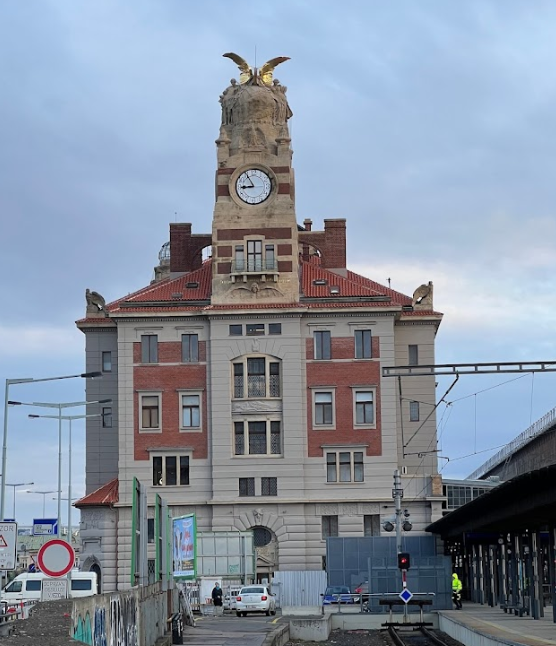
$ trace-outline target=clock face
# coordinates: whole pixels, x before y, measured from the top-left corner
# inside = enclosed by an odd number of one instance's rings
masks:
[[[240,174],[236,182],[236,191],[239,198],[247,204],[259,204],[263,202],[270,196],[272,189],[272,183],[271,179],[266,173],[259,169],[249,169]]]

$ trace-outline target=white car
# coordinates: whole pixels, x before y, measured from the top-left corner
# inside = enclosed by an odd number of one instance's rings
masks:
[[[274,597],[267,586],[263,585],[251,585],[242,587],[236,598],[236,612],[237,616],[247,616],[247,612],[263,612],[268,616],[276,614],[276,601]]]

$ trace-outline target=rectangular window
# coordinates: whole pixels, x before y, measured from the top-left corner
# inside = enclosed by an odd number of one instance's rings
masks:
[[[374,514],[372,515],[364,515],[364,536],[380,536],[380,514]]]
[[[355,423],[358,425],[371,425],[375,423],[374,408],[374,395],[373,391],[355,391]]]
[[[243,363],[238,363],[233,365],[234,383],[234,398],[244,398],[244,367]]]
[[[245,260],[244,245],[236,245],[235,248],[235,266],[237,271],[245,271]]]
[[[418,365],[419,363],[418,350],[418,345],[409,345],[408,348],[408,365]]]
[[[274,270],[276,266],[275,257],[275,250],[274,245],[268,243],[265,247],[265,268],[268,270]]]
[[[247,439],[245,436],[245,422],[234,422],[234,455],[281,455],[282,451],[281,434],[281,421],[251,421],[247,422]]]
[[[314,425],[327,426],[333,425],[334,418],[333,415],[333,392],[314,392]]]
[[[159,417],[160,400],[158,395],[143,395],[141,398],[141,429],[156,429],[160,428],[160,415]]]
[[[158,363],[158,335],[141,335],[141,363]]]
[[[147,542],[150,543],[154,543],[155,541],[155,519],[150,517],[147,521]]]
[[[229,326],[229,335],[232,336],[242,336],[243,332],[243,325],[234,324]]]
[[[331,359],[331,335],[330,331],[315,331],[313,335],[314,341],[314,358],[317,360],[327,360]]]
[[[182,363],[191,362],[199,362],[198,343],[198,334],[182,334]]]
[[[279,335],[282,333],[281,324],[279,323],[270,323],[268,327],[268,331],[269,335]]]
[[[410,404],[410,421],[415,421],[415,422],[419,421],[419,402],[415,401],[411,401]]]
[[[182,395],[182,428],[200,428],[200,395]]]
[[[327,452],[326,456],[327,482],[364,482],[363,451],[338,451],[336,452]]]
[[[276,362],[269,362],[269,390],[268,397],[280,397],[281,393],[280,382],[280,363]]]
[[[322,538],[338,536],[338,515],[328,515],[326,516],[322,516]]]
[[[153,456],[153,486],[166,486],[189,485],[189,456]]]
[[[102,371],[105,372],[110,372],[112,369],[112,355],[111,351],[103,351],[102,354]]]
[[[248,397],[258,398],[261,397],[266,397],[265,361],[265,358],[248,358],[247,361],[248,387]]]
[[[264,324],[246,324],[246,335],[251,336],[257,336],[264,335],[265,333],[265,328]]]
[[[255,496],[255,478],[250,477],[248,478],[239,478],[239,496],[242,497]]]
[[[112,428],[112,407],[103,407],[102,410],[102,427],[105,428]]]
[[[253,272],[262,270],[262,240],[247,240],[247,271]]]
[[[261,482],[261,495],[266,496],[277,496],[277,477],[262,477]]]
[[[355,358],[360,359],[367,359],[372,357],[371,330],[355,330]]]

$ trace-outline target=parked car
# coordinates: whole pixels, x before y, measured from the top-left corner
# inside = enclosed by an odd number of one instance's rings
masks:
[[[354,592],[362,597],[363,604],[369,601],[369,586],[368,582],[363,582],[358,584],[354,590]],[[360,601],[360,597],[356,599],[356,603]]]
[[[323,595],[323,605],[326,605],[339,603],[352,604],[354,603],[354,599],[351,594],[349,588],[346,586],[328,586]]]
[[[238,617],[242,615],[245,617],[249,612],[263,612],[268,616],[276,614],[276,601],[273,595],[267,586],[263,585],[252,585],[242,587],[236,598],[236,613]]]

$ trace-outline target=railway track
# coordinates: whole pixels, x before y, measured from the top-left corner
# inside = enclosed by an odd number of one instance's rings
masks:
[[[443,641],[433,632],[424,627],[410,629],[409,627],[406,629],[396,629],[396,627],[390,626],[388,628],[388,633],[395,646],[449,646]]]

